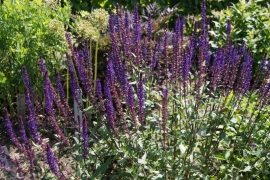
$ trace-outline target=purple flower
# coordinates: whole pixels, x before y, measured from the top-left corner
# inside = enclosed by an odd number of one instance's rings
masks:
[[[109,24],[110,34],[110,38],[112,43],[112,47],[116,47],[117,46],[116,42],[115,29],[115,14],[111,13],[109,17]]]
[[[29,119],[27,123],[28,127],[29,130],[31,135],[36,142],[41,143],[42,140],[41,139],[37,131],[37,128],[34,120],[33,119]]]
[[[105,107],[103,99],[103,95],[102,90],[100,79],[98,78],[96,81],[96,97],[98,98],[99,102],[100,111],[103,112],[105,112]]]
[[[139,120],[141,124],[142,127],[144,124],[144,105],[145,101],[144,88],[144,80],[142,78],[142,73],[140,73],[138,86],[137,89],[138,102],[140,103],[138,103],[139,107],[138,106],[139,114]]]
[[[188,49],[186,50],[185,48],[183,51],[183,57],[182,72],[182,81],[184,92],[184,96],[186,95],[186,91],[187,83],[189,76],[190,69],[191,65],[192,51]]]
[[[244,41],[243,41],[241,46],[239,50],[239,55],[244,55],[246,50],[246,45]]]
[[[157,57],[157,51],[158,43],[160,43],[159,39],[156,43],[152,56],[151,63],[151,71],[153,72],[156,67]]]
[[[225,61],[224,71],[223,78],[224,93],[227,94],[232,90],[235,83],[236,77],[237,79],[237,74],[239,67],[241,58],[240,58],[238,54],[238,50],[237,46],[232,46],[227,48],[225,56],[226,60]]]
[[[25,92],[26,104],[28,111],[28,115],[29,119],[35,120],[37,123],[42,125],[42,124],[38,117],[37,117],[35,109],[30,98],[30,94],[27,88],[25,86]]]
[[[63,105],[66,111],[66,113],[67,111],[70,116],[71,114],[72,113],[70,108],[69,107],[68,102],[67,102],[65,93],[64,89],[62,85],[60,76],[58,72],[56,72],[56,86],[59,93],[60,98],[61,102]]]
[[[28,148],[29,144],[28,139],[26,135],[25,127],[21,116],[19,118],[20,132],[20,134],[21,140],[25,148]]]
[[[79,98],[76,93],[76,90],[80,88],[79,87],[77,80],[75,71],[73,67],[73,65],[70,58],[68,54],[66,54],[68,68],[70,76],[70,88],[73,96],[79,107],[82,112],[83,110],[83,109],[82,105],[79,100]]]
[[[251,89],[252,90],[258,89],[260,84],[261,84],[263,79],[266,74],[267,67],[266,66],[266,57],[267,55],[266,52],[260,64],[259,72],[258,73],[255,78],[254,82]]]
[[[168,75],[168,52],[167,48],[168,44],[168,35],[167,28],[164,33],[164,52],[163,50],[164,55],[165,67],[165,73],[167,77]]]
[[[67,114],[66,109],[59,98],[49,78],[45,79],[48,80],[48,83],[46,88],[50,87],[50,90],[51,98],[53,101],[61,111],[64,117],[67,117]],[[48,76],[48,72],[44,63],[44,61],[40,56],[40,59],[39,64],[42,71],[44,75],[44,76]],[[61,93],[63,93],[62,91]]]
[[[238,82],[236,86],[236,91],[239,93],[243,95],[247,94],[246,93],[249,89],[252,76],[252,64],[253,58],[252,60],[251,54],[250,52],[246,52],[244,57],[244,61],[241,66],[240,73],[240,77],[238,78]]]
[[[140,44],[141,36],[141,28],[140,19],[138,11],[138,7],[136,3],[133,13],[133,24],[132,41],[132,45],[134,53],[136,57],[135,62],[134,62],[137,66],[141,65],[139,64],[141,57],[140,51],[141,47],[140,46],[141,42]]]
[[[173,52],[172,57],[173,55],[172,60],[172,74],[171,78],[173,79],[173,78],[177,77],[177,73],[178,67],[177,67],[179,59],[179,48],[176,37],[176,33],[174,33],[173,32],[172,37]]]
[[[213,64],[210,69],[211,75],[211,81],[210,79],[211,84],[210,85],[212,89],[215,89],[219,84],[220,86],[221,79],[223,74],[224,64],[224,59],[225,55],[224,54],[224,48],[223,50],[220,46],[217,50],[215,55],[214,56],[214,60]]]
[[[229,20],[227,20],[226,32],[227,38],[228,39],[231,33],[232,28],[231,25],[231,21]]]
[[[149,12],[148,19],[147,28],[147,32],[148,42],[151,42],[152,38],[152,31],[153,27],[151,15]]]
[[[141,28],[140,19],[138,11],[138,5],[136,4],[134,8],[133,15],[133,45],[137,45],[140,44],[141,34]]]
[[[118,7],[117,10],[117,15],[115,17],[115,23],[116,31],[120,40],[122,43],[123,44],[124,37],[123,36],[123,32],[124,32],[123,28],[124,24],[121,17],[122,17],[122,13],[120,9]]]
[[[44,59],[40,56],[39,61],[39,65],[43,74],[47,73],[48,72],[45,65]]]
[[[47,115],[51,116],[54,115],[53,103],[52,99],[53,99],[51,91],[50,81],[48,77],[48,75],[49,74],[45,73],[44,80],[44,86],[45,102],[45,108]]]
[[[146,39],[145,37],[143,41],[144,41],[142,48],[142,57],[140,64],[142,67],[144,65],[147,60],[147,48]],[[142,61],[143,59],[144,61],[143,63]]]
[[[23,74],[23,78],[25,86],[25,87],[30,94],[30,97],[33,99],[37,109],[40,112],[42,112],[42,107],[38,100],[37,99],[33,89],[31,85],[29,77],[26,69],[24,65],[22,69]]]
[[[116,117],[112,102],[108,99],[106,99],[106,110],[108,122],[115,135],[118,136],[118,134],[117,130],[115,126],[115,119]]]
[[[104,86],[104,92],[105,98],[111,101],[112,101],[112,97],[110,87],[110,81],[107,79],[105,79]]]
[[[135,127],[137,127],[137,122],[135,112],[134,106],[135,108],[134,97],[134,93],[133,89],[131,85],[129,85],[127,98],[126,97],[127,106],[129,110],[131,117],[131,118],[133,122]]]
[[[125,28],[125,29],[129,30],[130,28],[130,18],[128,12],[125,12],[124,22]]]
[[[206,0],[203,0],[203,2],[201,8],[201,19],[202,17],[201,22],[201,30],[205,32],[206,30],[207,32],[207,22],[206,11],[207,9],[206,4]]]
[[[113,63],[113,61],[110,57],[109,55],[108,65],[107,63],[106,72],[106,79],[110,80],[108,81],[114,83],[115,79],[115,73]]]
[[[84,65],[84,55],[83,51],[80,51],[76,53],[77,55],[75,59],[74,57],[74,61],[77,69],[78,75],[78,76],[82,84],[83,89],[84,89],[89,97],[92,97],[92,86],[90,81],[88,77],[87,78],[87,73],[85,68]]]
[[[53,98],[51,89],[52,89],[50,85],[50,81],[48,77],[47,72],[44,77],[44,81],[45,105],[45,109],[48,116],[50,120],[50,122],[54,129],[64,142],[65,143],[68,145],[69,145],[69,143],[67,139],[60,128],[56,121],[55,115],[55,111],[53,107],[53,103],[52,98]]]
[[[19,169],[19,162],[17,160],[13,160],[10,156],[10,155],[6,153],[4,149],[3,150],[1,143],[0,145],[0,154],[5,157],[6,157],[7,160],[13,164],[11,165],[13,165]]]
[[[119,95],[118,94],[116,87],[114,83],[111,83],[111,86],[110,86],[114,102],[115,102],[116,107],[117,111],[120,116],[120,118],[115,119],[117,123],[121,121],[118,120],[121,119],[123,121],[124,129],[126,132],[127,130],[127,124],[124,114],[122,106]]]
[[[61,179],[61,175],[59,171],[58,166],[53,153],[49,145],[49,144],[46,145],[46,149],[47,163],[48,163],[51,170],[59,179]]]
[[[9,115],[7,109],[4,109],[5,113],[5,126],[9,136],[12,142],[16,145],[19,150],[27,156],[27,152],[26,151],[23,147],[18,140],[13,128],[12,123],[11,123]]]

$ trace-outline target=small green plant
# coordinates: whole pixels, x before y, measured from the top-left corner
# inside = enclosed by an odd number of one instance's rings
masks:
[[[0,89],[2,93],[0,98],[2,103],[1,106],[9,106],[12,110],[17,93],[18,94],[24,92],[23,82],[19,74],[21,73],[21,67],[24,65],[29,67],[29,73],[33,80],[36,86],[34,87],[39,87],[40,78],[35,74],[38,67],[38,59],[37,57],[41,55],[48,60],[48,68],[55,68],[59,69],[62,65],[62,56],[66,51],[68,47],[65,38],[65,32],[64,25],[69,24],[70,12],[70,7],[67,5],[63,7],[55,0],[53,4],[40,0],[35,0],[31,1],[25,0],[20,0],[16,1],[10,0],[5,0],[0,6],[0,58],[1,62],[0,69]]]

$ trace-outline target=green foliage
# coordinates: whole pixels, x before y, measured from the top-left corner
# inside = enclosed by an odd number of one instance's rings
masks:
[[[70,9],[69,5],[62,7],[54,0],[52,4],[48,1],[42,2],[42,0],[36,0],[32,1],[26,0],[20,0],[16,1],[10,0],[5,0],[3,4],[0,7],[0,58],[1,62],[0,67],[0,90],[2,92],[0,98],[4,106],[11,105],[12,107],[16,94],[25,92],[21,76],[21,69],[24,64],[29,69],[29,73],[33,80],[36,86],[39,86],[37,75],[38,61],[38,56],[42,55],[48,62],[49,68],[55,66],[58,70],[62,63],[62,55],[67,49],[67,45],[65,41],[65,32],[64,25],[69,23],[70,13]]]
[[[245,40],[247,47],[249,47],[253,54],[255,64],[258,64],[262,59],[265,53],[270,53],[270,17],[269,19],[270,13],[269,8],[260,5],[259,3],[265,1],[257,0],[250,0],[248,1],[242,0],[238,3],[233,5],[226,10],[221,11],[219,20],[215,24],[214,30],[210,32],[213,38],[212,47],[217,48],[217,46],[221,45],[225,42],[226,36],[225,32],[227,20],[230,20],[232,24],[232,31],[231,38],[233,43],[241,44]]]

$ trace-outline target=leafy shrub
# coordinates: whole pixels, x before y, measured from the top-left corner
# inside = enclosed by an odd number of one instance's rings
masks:
[[[257,65],[262,59],[265,53],[270,53],[270,13],[269,8],[259,5],[260,0],[252,0],[248,1],[242,0],[238,3],[233,5],[226,10],[221,11],[220,17],[218,22],[215,22],[216,27],[214,29],[211,33],[214,36],[212,44],[213,47],[217,48],[217,46],[224,44],[226,36],[225,29],[227,21],[230,20],[233,27],[233,32],[232,30],[231,38],[233,43],[241,44],[244,41],[250,50],[253,54],[254,60]],[[258,71],[258,69],[255,70]]]
[[[26,0],[20,0],[16,1],[10,0],[5,0],[3,4],[0,5],[0,54],[1,63],[0,68],[0,89],[2,93],[0,98],[3,106],[10,105],[10,108],[12,108],[15,96],[20,93],[24,93],[23,83],[20,75],[21,67],[24,65],[28,67],[30,76],[36,86],[39,86],[40,79],[36,78],[35,79],[38,66],[38,56],[41,55],[48,60],[48,68],[59,68],[62,64],[62,55],[67,49],[67,45],[65,41],[65,32],[64,25],[69,23],[70,14],[70,10],[69,6],[61,7],[57,3],[51,4],[47,2],[43,4],[42,0],[36,0],[32,1]]]
[[[172,34],[165,28],[163,36],[156,39],[152,36],[152,19],[148,18],[148,24],[143,37],[137,6],[132,14],[132,23],[127,17],[125,12],[118,9],[117,14],[110,14],[109,25],[112,49],[108,54],[108,60],[105,79],[97,79],[95,89],[94,86],[91,61],[89,61],[89,44],[86,40],[84,49],[79,49],[71,44],[70,34],[66,35],[71,52],[66,55],[70,78],[70,85],[74,100],[82,114],[75,117],[67,104],[66,99],[58,74],[54,86],[48,75],[48,71],[42,58],[39,63],[44,80],[45,107],[40,106],[35,100],[35,94],[30,85],[25,66],[23,70],[24,80],[26,87],[26,102],[28,110],[27,125],[31,140],[43,149],[42,153],[46,156],[48,165],[39,170],[37,166],[40,159],[34,158],[31,144],[26,137],[23,122],[20,126],[21,138],[17,138],[9,118],[8,111],[5,112],[5,125],[10,138],[28,159],[30,163],[28,171],[16,171],[23,177],[70,179],[208,179],[267,179],[269,172],[269,133],[270,129],[269,114],[269,87],[270,66],[263,60],[260,73],[256,78],[252,80],[252,71],[253,61],[250,50],[244,46],[238,46],[230,43],[230,22],[227,26],[227,42],[212,55],[210,53],[205,1],[202,7],[202,18],[197,28],[187,42],[183,40],[184,21],[179,18],[176,22],[175,30]],[[65,154],[71,157],[73,161],[66,164],[62,163],[63,157],[53,153],[49,143],[44,141],[44,133],[56,135],[60,142],[56,145],[64,145]],[[70,138],[64,133],[71,124],[77,133],[70,131]],[[77,91],[81,85],[84,98],[81,102]],[[19,164],[13,161],[14,167],[13,171],[20,170]],[[43,120],[37,116],[37,112],[42,114]],[[48,166],[52,172],[43,170]],[[80,123],[74,125],[74,119]],[[87,97],[89,102],[83,102]],[[6,171],[12,170],[2,167]]]

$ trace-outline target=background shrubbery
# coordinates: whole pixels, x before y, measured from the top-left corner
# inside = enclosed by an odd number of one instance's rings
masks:
[[[219,15],[219,20],[214,22],[215,26],[214,26],[212,31],[210,31],[211,35],[213,36],[212,47],[216,48],[220,45],[225,42],[226,36],[225,31],[227,22],[229,19],[232,25],[233,29],[231,36],[232,42],[240,45],[244,41],[253,54],[254,59],[254,63],[257,64],[262,60],[265,53],[270,54],[270,13],[269,8],[264,1],[256,0],[249,1],[241,0],[240,2],[231,6],[227,9],[222,11]],[[254,69],[254,73],[257,73],[258,69]]]
[[[62,7],[55,1],[45,3],[41,0],[32,0],[34,1],[22,0],[15,1],[11,0],[5,0],[0,7],[0,57],[1,61],[0,66],[0,75],[1,107],[5,106],[11,108],[13,113],[14,102],[16,99],[16,95],[24,92],[23,82],[21,76],[21,67],[25,65],[29,68],[29,73],[31,77],[37,77],[32,79],[35,87],[40,87],[41,83],[37,69],[38,69],[38,57],[43,56],[48,62],[48,68],[52,70],[54,68],[58,69],[63,67],[63,55],[67,50],[68,47],[65,41],[65,24],[69,24],[70,16],[70,6],[67,5]],[[41,98],[41,94],[37,95]]]

